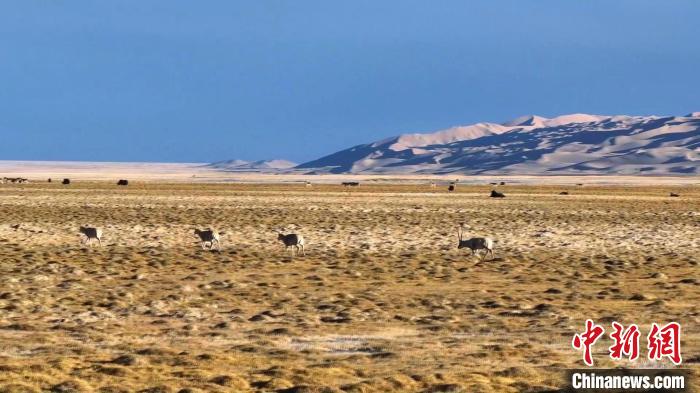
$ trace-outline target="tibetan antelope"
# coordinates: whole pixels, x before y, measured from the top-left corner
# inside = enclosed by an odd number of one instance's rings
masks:
[[[481,259],[484,260],[486,256],[490,253],[493,260],[494,256],[493,251],[494,242],[491,238],[487,237],[482,238],[480,237],[472,238],[465,240],[463,238],[463,225],[458,226],[458,249],[467,248],[472,251],[472,255],[476,255],[477,251],[478,251],[483,249],[487,251],[483,254]]]
[[[285,250],[291,248],[289,247],[294,247],[296,250],[296,255],[298,255],[301,248],[302,255],[306,256],[305,255],[304,244],[305,244],[304,239],[302,236],[294,233],[290,234],[284,234],[278,231],[278,240],[282,242],[285,246]],[[294,248],[292,251],[292,257],[294,254]]]
[[[102,229],[93,227],[80,226],[79,231],[85,238],[81,242],[81,244],[89,245],[92,244],[92,240],[96,239],[101,247]]]
[[[206,250],[206,244],[209,243],[209,249],[212,251],[213,247],[215,241],[217,245],[217,250],[221,250],[220,239],[220,234],[216,230],[210,229],[203,230],[195,229],[193,233],[200,238],[202,250]]]

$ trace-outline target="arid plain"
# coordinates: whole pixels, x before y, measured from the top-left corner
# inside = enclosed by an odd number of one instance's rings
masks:
[[[122,188],[111,182],[77,181],[70,185],[40,183],[0,185],[0,392],[277,392],[552,392],[564,385],[563,370],[582,366],[581,354],[571,349],[571,339],[590,317],[610,330],[610,322],[637,323],[645,337],[651,323],[681,322],[683,366],[697,374],[700,360],[700,284],[698,277],[700,254],[700,187],[693,185],[499,185],[506,199],[489,199],[490,185],[461,185],[454,194],[423,184],[364,184],[349,191],[338,185],[208,184],[133,182]],[[496,239],[495,259],[482,261],[457,247],[457,224],[468,224],[467,236],[489,236]],[[307,240],[307,256],[290,257],[275,236],[279,228],[302,234]],[[222,251],[202,251],[192,230],[211,226],[222,232]],[[103,247],[82,247],[77,228],[84,223],[104,228]],[[594,347],[596,366],[669,366],[663,364],[613,362],[607,357],[608,337]]]

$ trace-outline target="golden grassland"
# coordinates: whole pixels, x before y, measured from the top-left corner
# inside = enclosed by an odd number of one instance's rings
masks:
[[[652,322],[681,322],[684,366],[697,374],[700,350],[698,259],[700,242],[700,186],[501,186],[505,200],[488,199],[489,186],[461,186],[452,194],[423,185],[365,185],[349,191],[337,185],[171,184],[137,182],[121,188],[106,182],[78,182],[66,187],[59,184],[0,185],[0,392],[389,392],[552,392],[564,386],[563,370],[582,366],[581,355],[570,347],[573,334],[582,331],[588,317],[610,329],[611,321],[639,324],[644,338]],[[456,247],[458,222],[470,226],[467,235],[496,238],[496,259],[483,261]],[[275,229],[299,232],[307,239],[307,255],[291,258],[276,238]],[[193,232],[194,227],[212,226],[222,232],[222,251],[202,251]],[[76,228],[84,223],[104,228],[103,247],[82,247]],[[656,366],[660,364],[613,362],[607,357],[608,338],[595,345],[596,366]],[[646,340],[641,339],[642,355],[646,355]],[[668,197],[670,191],[681,193],[679,198]]]

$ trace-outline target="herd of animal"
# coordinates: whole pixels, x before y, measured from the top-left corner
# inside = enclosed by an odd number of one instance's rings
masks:
[[[200,240],[200,245],[203,250],[213,250],[215,244],[217,250],[221,251],[221,237],[224,233],[211,228],[203,229],[195,228],[194,233]],[[282,242],[286,249],[292,249],[292,255],[300,253],[305,256],[305,241],[302,235],[294,233],[285,234],[277,230],[278,235],[277,239]],[[103,233],[101,228],[85,226],[79,226],[79,232],[82,236],[81,245],[90,245],[97,241],[98,245],[102,245],[101,240]]]
[[[458,249],[467,248],[475,255],[482,250],[486,250],[482,256],[482,260],[490,254],[493,259],[494,239],[487,237],[475,237],[464,240],[463,233],[465,228],[464,224],[460,224],[458,231]],[[194,233],[199,239],[202,250],[214,250],[214,244],[217,251],[221,251],[221,237],[224,233],[211,228],[203,229],[195,228]],[[284,246],[286,251],[291,249],[291,256],[300,254],[305,257],[305,241],[302,235],[295,233],[291,233],[285,234],[277,230],[277,238]],[[79,232],[82,236],[81,245],[90,245],[97,241],[98,245],[102,245],[101,240],[103,233],[101,228],[85,226],[79,226]]]
[[[0,180],[0,184],[9,183],[18,183],[20,184],[25,183],[29,183],[29,180],[26,178],[16,177],[12,178],[8,177],[4,177]],[[124,179],[120,179],[117,183],[117,185],[124,186],[128,185],[128,180]],[[68,178],[64,178],[61,183],[64,185],[70,185],[72,181]],[[48,178],[47,180],[48,184],[53,182],[52,178]]]
[[[27,183],[30,181],[25,178],[12,178],[4,177],[0,180],[0,184],[7,183]],[[490,194],[490,198],[506,198],[505,194],[496,190],[492,190]],[[450,193],[456,191],[456,186],[459,181],[457,178],[457,180],[449,182],[447,190]],[[346,188],[353,187],[358,187],[361,183],[352,181],[354,182],[344,182],[340,183]],[[130,182],[125,179],[120,179],[116,184],[119,186],[127,186]],[[62,185],[70,185],[72,181],[68,178],[64,178],[62,181]],[[507,184],[502,181],[500,182],[492,182],[488,184],[496,186],[500,185],[502,186]],[[312,183],[308,181],[303,182],[307,188],[312,187]],[[430,188],[437,188],[437,182],[430,182]],[[668,196],[672,197],[680,197],[679,194],[671,192]],[[561,195],[569,195],[569,191],[563,191],[558,194]],[[53,179],[49,178],[47,182],[51,183]],[[577,183],[577,186],[583,186],[583,183]]]
[[[464,240],[464,224],[460,224],[458,228],[458,249],[466,248],[472,251],[472,255],[476,255],[483,250],[482,261],[489,255],[494,259],[494,239],[487,237],[475,237]],[[305,242],[304,237],[296,233],[291,233],[285,234],[277,230],[277,238],[284,246],[286,251],[290,249],[292,256],[301,254],[305,256]],[[215,244],[217,250],[221,250],[221,235],[223,234],[212,228],[202,229],[194,229],[194,235],[198,237],[203,250],[213,250]],[[103,232],[101,228],[85,226],[79,226],[79,232],[83,237],[80,244],[87,245],[91,245],[96,241],[101,246],[101,240]],[[10,178],[4,177],[1,182],[25,183],[28,179],[20,178]],[[490,198],[504,198],[505,194],[496,190],[492,190],[490,194]],[[343,182],[342,185],[346,187],[355,187],[359,186],[359,182]],[[448,192],[454,192],[457,181],[449,183]],[[128,186],[128,180],[120,179],[116,184],[120,186]],[[70,179],[66,178],[62,180],[62,184],[70,184]],[[670,197],[679,197],[680,195],[676,193],[670,193]],[[431,181],[430,188],[436,188],[437,184]],[[558,195],[569,195],[568,191],[562,191]],[[311,187],[311,182],[305,182],[306,187]],[[499,185],[499,183],[491,183],[491,185]],[[505,185],[505,182],[500,182],[500,185]],[[47,182],[51,182],[50,178]]]
[[[0,184],[9,183],[28,183],[29,181],[27,178],[15,177],[16,178],[4,177],[0,180]]]

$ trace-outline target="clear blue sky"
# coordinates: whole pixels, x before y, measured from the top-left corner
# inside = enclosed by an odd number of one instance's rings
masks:
[[[253,0],[247,1],[151,1],[5,0],[0,7],[0,159],[206,162],[232,158],[248,159],[285,158],[301,162],[354,145],[405,132],[427,131],[482,121],[501,122],[527,113],[549,116],[577,112],[608,114],[681,114],[700,110],[700,0],[618,0],[348,1]]]

